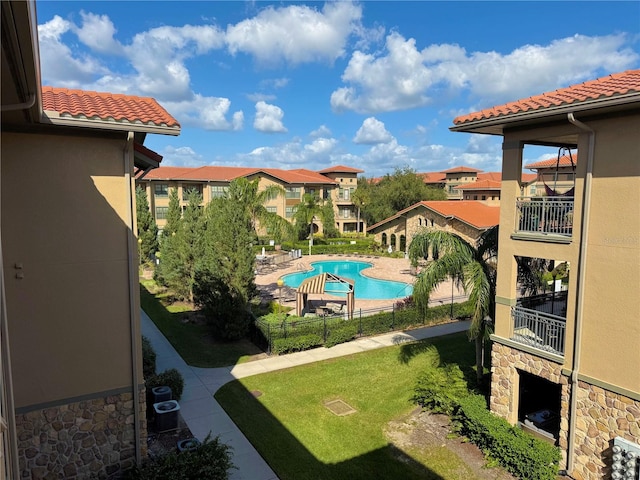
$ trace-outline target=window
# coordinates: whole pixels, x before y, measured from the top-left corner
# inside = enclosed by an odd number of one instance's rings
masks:
[[[340,209],[340,216],[343,218],[350,218],[351,216],[351,209],[349,208],[344,208],[344,207]]]
[[[155,184],[154,186],[154,190],[155,196],[160,197],[168,197],[168,184]]]
[[[386,233],[382,233],[381,240],[383,246],[387,246],[387,235]]]
[[[228,186],[213,186],[212,184],[211,189],[211,197],[214,198],[220,198],[225,196],[229,188]]]
[[[156,220],[162,219],[166,219],[167,217],[168,211],[168,207],[156,207]]]
[[[473,199],[476,200],[478,200],[478,195],[474,195]]]
[[[200,185],[183,185],[182,192],[182,197],[183,201],[188,201],[189,194],[192,193],[197,193],[201,195],[202,195],[202,186]]]
[[[301,196],[301,188],[299,187],[286,187],[285,192],[285,198],[290,199],[299,199]]]
[[[287,206],[285,212],[285,214],[286,218],[290,218],[294,215],[297,208],[296,206]]]
[[[486,200],[486,195],[482,195],[481,198],[481,200]]]
[[[266,210],[268,213],[272,213],[277,214],[277,207],[273,206],[268,206],[267,205]]]
[[[354,179],[352,178],[348,181],[351,183],[353,183]]]

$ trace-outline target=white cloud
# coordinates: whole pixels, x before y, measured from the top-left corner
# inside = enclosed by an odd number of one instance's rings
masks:
[[[370,117],[365,120],[353,139],[353,142],[357,144],[370,144],[370,145],[390,142],[395,139],[388,130],[386,130],[384,123],[378,120],[374,117]]]
[[[50,21],[38,26],[40,57],[44,84],[70,88],[83,88],[86,84],[92,82],[97,76],[109,74],[109,70],[92,57],[86,54],[74,55],[69,47],[63,43],[62,37],[72,30],[73,24],[56,15]]]
[[[260,101],[255,104],[256,112],[254,123],[254,128],[259,131],[265,133],[285,133],[287,131],[282,122],[284,114],[283,110],[277,106],[268,104],[264,101]]]
[[[406,39],[394,31],[386,37],[385,51],[375,54],[368,54],[358,50],[354,52],[342,76],[344,84],[331,94],[331,104],[334,111],[352,110],[361,113],[373,113],[423,107],[437,99],[443,103],[456,94],[467,93],[473,97],[482,98],[482,106],[504,102],[558,88],[596,77],[603,72],[620,71],[633,66],[640,56],[630,48],[631,39],[625,34],[591,37],[577,35],[553,41],[548,46],[526,45],[506,54],[495,52],[480,52],[468,53],[465,49],[453,44],[431,45],[419,51],[414,39]]]
[[[86,13],[81,11],[82,22],[82,26],[78,28],[74,25],[74,31],[81,42],[96,52],[120,55],[124,53],[123,47],[114,37],[116,29],[113,23],[107,15],[98,15],[91,13]]]
[[[337,143],[337,140],[332,138],[318,138],[311,143],[304,146],[305,150],[315,155],[327,154],[331,152],[335,147]]]
[[[284,61],[295,64],[317,61],[331,62],[344,55],[347,40],[359,23],[362,16],[362,8],[358,5],[348,2],[326,2],[321,11],[305,5],[292,5],[280,8],[268,7],[259,12],[256,16],[227,27],[226,40],[230,52],[235,55],[240,52],[253,55],[260,64],[271,65]]]
[[[259,93],[252,93],[246,95],[246,98],[250,101],[254,103],[261,101],[265,102],[269,102],[273,101],[277,99],[276,95]]]
[[[169,145],[164,148],[161,153],[163,157],[161,165],[164,166],[182,166],[187,167],[202,166],[203,162],[203,157],[195,151],[190,146],[176,147]]]
[[[260,86],[263,88],[270,88],[279,89],[283,88],[288,85],[290,79],[285,77],[270,79],[265,79],[260,82]]]
[[[331,131],[327,126],[323,124],[317,129],[311,132],[310,133],[309,135],[313,138],[323,137],[327,137],[331,136]]]
[[[242,111],[238,111],[233,114],[231,122],[227,119],[231,103],[229,99],[216,97],[206,97],[196,94],[193,100],[177,102],[165,101],[162,105],[184,126],[198,126],[206,130],[220,131],[237,130],[242,128],[244,116]]]

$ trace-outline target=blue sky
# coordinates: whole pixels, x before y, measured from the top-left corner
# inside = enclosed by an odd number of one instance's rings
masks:
[[[219,165],[321,170],[337,163],[362,169],[369,178],[407,167],[420,172],[441,170],[464,164],[487,171],[500,170],[501,138],[449,132],[455,116],[629,69],[640,69],[640,2],[554,2],[489,2],[367,1],[363,2],[121,1],[37,1],[37,5],[43,85],[154,97],[183,125],[180,137],[150,135],[144,144],[164,156],[163,165],[184,166]],[[549,150],[532,148],[525,150],[527,162],[554,154]]]

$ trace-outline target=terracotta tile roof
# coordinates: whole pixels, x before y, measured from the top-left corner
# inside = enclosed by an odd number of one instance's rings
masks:
[[[146,175],[145,180],[188,181],[209,181],[230,182],[235,179],[241,177],[247,177],[262,173],[271,176],[280,180],[284,183],[293,184],[327,184],[334,185],[336,182],[315,171],[300,169],[293,170],[271,169],[263,169],[248,167],[208,166],[201,167],[161,167],[150,172]]]
[[[123,124],[123,130],[129,124],[180,129],[180,124],[153,98],[90,91],[72,90],[44,86],[42,89],[43,109],[56,112],[62,117],[78,119],[98,120]]]
[[[624,72],[613,74],[579,84],[508,103],[457,117],[452,121],[456,125],[461,125],[470,122],[508,116],[527,112],[543,110],[566,105],[576,104],[633,93],[640,93],[640,70],[629,70]]]
[[[501,186],[501,181],[487,180],[477,180],[477,181],[469,183],[455,187],[455,189],[460,190],[500,190]]]
[[[444,201],[425,201],[419,202],[378,223],[367,228],[369,232],[377,227],[397,218],[409,211],[422,206],[427,208],[445,217],[453,217],[478,229],[486,229],[499,224],[499,218],[500,206],[490,206],[480,201],[463,200],[451,201]]]
[[[471,167],[463,166],[457,166],[459,167],[454,167],[450,169],[442,171],[441,173],[462,173],[469,172],[473,173],[473,172],[477,173],[483,171]]]
[[[502,176],[501,172],[481,172],[483,173],[478,173],[477,178],[477,180],[484,180],[501,181],[501,176]]]
[[[364,170],[359,169],[351,167],[341,165],[337,165],[319,171],[317,172],[322,174],[329,173],[364,173]]]
[[[157,153],[150,149],[136,142],[134,144],[134,149],[135,151],[140,153],[159,163],[162,161],[163,157]]]
[[[525,165],[525,168],[530,169],[555,168],[557,164],[560,167],[571,167],[571,159],[568,155],[564,155],[560,157],[559,162],[557,156],[551,157],[547,159]],[[577,155],[572,154],[573,164],[577,166]]]
[[[536,180],[538,177],[538,175],[534,173],[522,173],[522,182],[527,184],[532,182]]]
[[[427,172],[423,173],[416,174],[422,177],[425,184],[434,184],[445,183],[446,179],[445,175],[441,172]]]

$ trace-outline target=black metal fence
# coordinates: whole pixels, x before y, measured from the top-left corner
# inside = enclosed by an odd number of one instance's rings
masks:
[[[305,350],[321,346],[331,347],[360,337],[442,322],[451,318],[460,319],[471,317],[472,309],[468,302],[453,304],[453,308],[449,305],[431,307],[424,312],[420,312],[415,306],[399,306],[395,304],[388,307],[379,307],[371,309],[360,309],[355,311],[352,319],[345,314],[310,317],[296,317],[283,314],[272,314],[256,320],[252,328],[252,336],[255,343],[271,354],[279,354]]]

